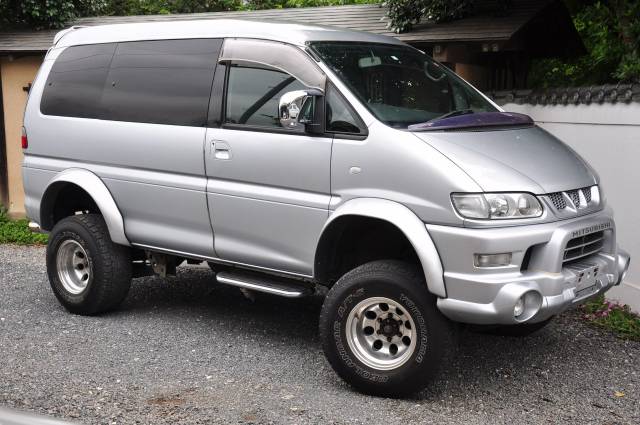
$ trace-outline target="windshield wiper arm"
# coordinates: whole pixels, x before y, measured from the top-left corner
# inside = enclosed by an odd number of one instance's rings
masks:
[[[451,111],[435,118],[428,120],[426,123],[432,122],[456,116],[464,115],[468,114],[472,114],[475,112],[471,109],[461,109],[457,110]]]

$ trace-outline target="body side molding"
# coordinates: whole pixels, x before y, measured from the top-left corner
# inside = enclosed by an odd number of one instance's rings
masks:
[[[75,184],[88,193],[94,201],[102,214],[108,228],[111,239],[115,243],[129,246],[130,243],[125,234],[124,227],[124,220],[110,192],[102,180],[95,174],[85,169],[77,168],[70,168],[59,173],[50,181],[42,197],[42,201],[40,207],[40,215],[41,225],[43,229],[50,230],[53,226],[49,219],[50,215],[46,212],[52,207],[52,202],[56,199],[58,191],[67,183]]]
[[[443,267],[435,245],[430,236],[424,223],[407,207],[396,202],[378,198],[357,198],[348,201],[338,207],[330,216],[323,229],[322,234],[330,227],[334,220],[346,216],[361,216],[383,220],[397,227],[405,236],[414,248],[422,266],[429,291],[438,297],[446,297]],[[314,277],[317,274],[314,265]],[[318,258],[318,251],[315,258]]]

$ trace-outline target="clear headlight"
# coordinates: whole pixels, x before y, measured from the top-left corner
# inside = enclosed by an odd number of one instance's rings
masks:
[[[542,206],[538,199],[533,195],[528,193],[486,193],[482,194],[451,194],[452,202],[455,208],[460,215],[466,218],[479,219],[499,219],[530,218],[542,216]]]

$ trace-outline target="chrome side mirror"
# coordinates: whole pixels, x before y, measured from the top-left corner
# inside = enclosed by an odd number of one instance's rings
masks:
[[[300,132],[306,131],[307,126],[314,124],[315,117],[312,97],[324,95],[321,90],[314,89],[308,90],[299,90],[287,92],[282,95],[279,100],[279,118],[281,126],[285,129]]]

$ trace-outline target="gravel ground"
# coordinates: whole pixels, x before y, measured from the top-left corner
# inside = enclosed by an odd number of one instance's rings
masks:
[[[421,423],[455,424],[548,423],[640,424],[640,343],[624,342],[582,323],[576,313],[566,313],[542,331],[528,338],[510,338],[464,332],[452,368],[426,391],[410,399],[399,400],[368,397],[354,392],[335,375],[322,355],[317,332],[317,322],[322,298],[292,301],[263,295],[251,303],[237,289],[213,284],[213,274],[205,267],[180,267],[176,279],[143,278],[135,280],[131,292],[119,311],[98,317],[81,317],[68,314],[56,301],[47,283],[43,248],[0,246],[0,406],[54,416],[85,424],[122,423],[167,424],[257,423],[325,424],[329,423],[396,424]]]

